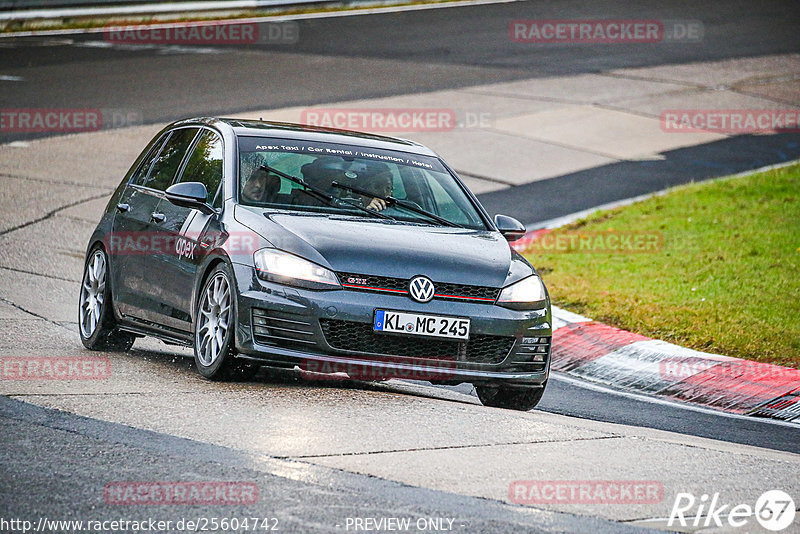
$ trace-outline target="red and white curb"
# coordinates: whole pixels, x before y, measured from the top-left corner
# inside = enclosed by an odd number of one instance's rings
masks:
[[[602,324],[553,306],[553,333],[551,369],[585,380],[606,385],[612,388],[641,393],[716,409],[731,413],[784,420],[800,424],[800,370],[697,351]]]

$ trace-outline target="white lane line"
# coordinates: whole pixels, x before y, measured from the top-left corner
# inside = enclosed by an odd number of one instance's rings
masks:
[[[24,78],[20,76],[6,75],[0,75],[0,81],[20,82],[24,81]]]
[[[418,4],[399,6],[388,6],[327,12],[293,14],[231,19],[222,19],[213,21],[203,20],[203,24],[225,25],[289,21],[367,15],[449,8],[487,5],[517,2],[524,0],[457,0],[425,4]],[[68,29],[60,30],[38,30],[0,34],[0,40],[5,38],[36,36],[68,35],[102,33],[107,29],[101,28]],[[172,27],[179,25],[194,24],[190,21],[181,23],[169,22],[137,26],[143,29],[155,29]]]
[[[553,318],[558,320],[566,325],[577,323],[589,322],[593,320],[583,316],[558,307],[551,305],[552,314]],[[558,328],[553,325],[553,331],[558,330]]]
[[[110,49],[128,51],[135,51],[154,50],[159,54],[163,55],[176,54],[219,54],[237,51],[232,48],[225,49],[212,47],[160,44],[143,43],[139,44],[130,43],[115,43],[104,41],[79,41],[74,44],[75,47]]]
[[[796,423],[766,418],[758,418],[750,416],[719,411],[694,405],[686,404],[658,397],[635,393],[622,391],[569,376],[563,373],[551,371],[550,377],[576,386],[606,394],[615,395],[653,404],[668,406],[706,414],[753,422],[758,422],[777,425],[797,429],[800,425]]]

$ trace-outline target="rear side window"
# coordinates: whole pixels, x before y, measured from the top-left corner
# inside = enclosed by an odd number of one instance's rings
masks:
[[[143,159],[138,169],[131,179],[130,183],[141,185],[146,178],[152,166],[153,162],[160,152],[162,146],[170,134],[169,132],[162,135],[151,147],[147,154]]]
[[[197,133],[198,128],[184,128],[173,131],[159,153],[153,160],[147,172],[143,172],[136,178],[135,184],[159,190],[164,190],[171,184],[190,145]]]
[[[214,132],[205,130],[199,137],[192,151],[179,181],[184,182],[200,182],[204,184],[208,192],[207,202],[212,205],[223,176],[223,146],[221,138]]]

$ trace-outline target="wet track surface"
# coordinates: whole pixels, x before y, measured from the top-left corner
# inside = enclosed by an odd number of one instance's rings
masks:
[[[372,477],[363,477],[332,469],[245,453],[231,449],[67,414],[0,398],[0,424],[3,428],[1,457],[5,467],[0,478],[3,483],[1,511],[4,517],[46,518],[52,521],[76,519],[86,521],[96,519],[172,521],[175,527],[180,520],[200,522],[203,518],[259,518],[258,523],[283,532],[339,532],[346,530],[348,518],[384,516],[443,522],[451,532],[505,532],[522,530],[540,532],[589,531],[638,532],[642,530],[597,519],[582,518],[506,505],[493,501],[416,488]],[[193,479],[255,482],[260,489],[258,503],[235,507],[210,505],[192,506],[190,512],[168,505],[140,507],[121,507],[104,499],[103,489],[109,481],[130,480],[132,476],[139,480],[171,481]],[[26,491],[14,491],[16,478],[28,481]],[[48,500],[30,498],[31,493],[51,496]],[[60,451],[58,455],[48,454],[53,449]]]

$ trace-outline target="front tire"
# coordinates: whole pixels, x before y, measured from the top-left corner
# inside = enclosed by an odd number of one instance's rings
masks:
[[[78,314],[79,324],[79,333],[83,345],[90,350],[107,351],[126,351],[131,348],[135,339],[134,335],[118,330],[112,307],[110,287],[108,283],[108,259],[102,247],[95,246],[87,257],[80,293]]]
[[[545,391],[546,381],[541,388],[512,388],[500,386],[476,386],[477,395],[484,406],[494,407],[524,411],[528,411],[536,407],[540,401]]]
[[[198,372],[206,378],[213,380],[247,380],[253,377],[259,369],[258,365],[236,358],[233,346],[233,338],[235,331],[237,307],[237,301],[230,268],[222,262],[208,276],[198,297],[194,327],[194,358]]]

